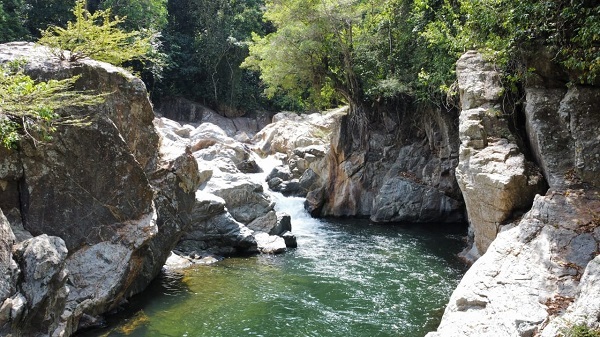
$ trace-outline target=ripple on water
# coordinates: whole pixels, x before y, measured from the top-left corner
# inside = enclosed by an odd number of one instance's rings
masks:
[[[294,231],[298,237],[299,248],[282,255],[227,259],[214,266],[202,266],[188,270],[183,274],[162,275],[144,294],[133,298],[128,309],[111,320],[118,322],[100,331],[88,332],[82,336],[187,336],[191,337],[272,336],[330,336],[334,337],[371,336],[389,336],[420,337],[435,327],[451,292],[464,272],[464,268],[455,255],[462,249],[461,232],[427,230],[419,227],[375,226],[362,221],[321,221],[311,219],[299,222],[293,221]],[[146,317],[126,330],[122,328],[137,317],[142,317]]]

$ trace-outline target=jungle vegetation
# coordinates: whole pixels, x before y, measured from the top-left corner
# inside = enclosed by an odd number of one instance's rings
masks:
[[[555,62],[565,68],[572,83],[598,84],[600,69],[600,8],[594,0],[128,0],[89,0],[83,5],[91,14],[110,10],[110,15],[119,18],[115,26],[131,36],[153,36],[151,52],[156,53],[150,62],[129,61],[126,65],[140,71],[155,101],[170,96],[181,96],[221,110],[289,109],[303,111],[321,109],[348,103],[357,116],[366,123],[376,118],[377,109],[407,100],[441,109],[451,109],[455,88],[454,64],[460,55],[468,49],[478,49],[500,65],[511,85],[525,80],[531,70],[525,60],[543,49],[552,55]],[[75,0],[0,0],[0,42],[19,40],[37,41],[45,32],[63,29],[75,18]]]

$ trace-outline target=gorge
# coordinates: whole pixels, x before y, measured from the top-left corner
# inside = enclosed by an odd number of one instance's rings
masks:
[[[11,43],[0,46],[0,62],[25,58],[27,73],[41,80],[81,75],[75,86],[110,92],[105,102],[96,107],[64,113],[90,116],[89,124],[60,126],[53,141],[35,146],[24,141],[16,152],[0,148],[0,232],[0,268],[5,276],[0,282],[0,333],[15,336],[66,336],[100,323],[103,314],[121,306],[129,297],[142,291],[159,273],[173,250],[188,264],[203,264],[213,256],[280,252],[296,244],[289,218],[281,213],[263,186],[248,176],[260,170],[251,150],[284,158],[286,164],[269,173],[268,186],[287,195],[306,196],[306,209],[314,216],[368,217],[375,223],[438,223],[442,225],[469,220],[470,246],[462,256],[475,261],[451,296],[439,327],[427,336],[557,336],[567,326],[582,323],[598,329],[600,309],[598,297],[600,197],[598,193],[600,94],[595,86],[566,85],[548,58],[525,87],[523,116],[506,115],[499,72],[477,52],[466,52],[456,64],[460,97],[460,114],[435,110],[389,116],[369,134],[368,147],[358,151],[352,148],[351,125],[343,108],[329,113],[298,116],[290,112],[269,116],[226,118],[191,101],[177,100],[153,109],[142,82],[122,69],[88,59],[73,64],[59,61],[34,44]],[[303,254],[307,246],[290,254]]]

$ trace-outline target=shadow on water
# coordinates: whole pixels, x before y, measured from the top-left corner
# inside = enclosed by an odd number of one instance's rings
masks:
[[[229,337],[234,336],[313,336],[339,337],[386,336],[421,337],[438,325],[446,302],[467,268],[456,255],[464,248],[463,238],[466,234],[466,225],[441,225],[371,224],[368,220],[346,219],[313,219],[296,217],[294,231],[298,238],[299,247],[281,255],[263,255],[252,257],[226,259],[213,266],[205,266],[192,268],[179,275],[162,275],[143,293],[131,299],[125,310],[110,317],[108,328],[87,332],[78,336],[134,337],[143,336]]]
[[[105,327],[99,328],[94,328],[80,331],[74,335],[77,337],[100,337],[123,336],[153,336],[148,330],[149,317],[145,310],[158,304],[163,310],[167,311],[178,306],[193,295],[186,283],[183,280],[185,276],[185,272],[168,272],[162,271],[148,286],[143,292],[132,297],[124,304],[107,315]]]

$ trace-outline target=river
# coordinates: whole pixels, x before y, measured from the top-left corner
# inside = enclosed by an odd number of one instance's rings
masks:
[[[242,258],[229,258],[211,266],[197,266],[179,273],[164,273],[143,293],[131,299],[125,310],[108,317],[108,327],[83,333],[79,336],[111,336],[219,337],[254,336],[277,337],[292,336],[363,337],[386,336],[421,337],[436,328],[448,298],[466,269],[456,255],[464,246],[465,227],[446,225],[374,225],[365,220],[313,219],[304,211],[301,198],[287,198],[277,195],[277,210],[291,213],[293,231],[298,239],[298,247],[280,255],[264,255]]]

